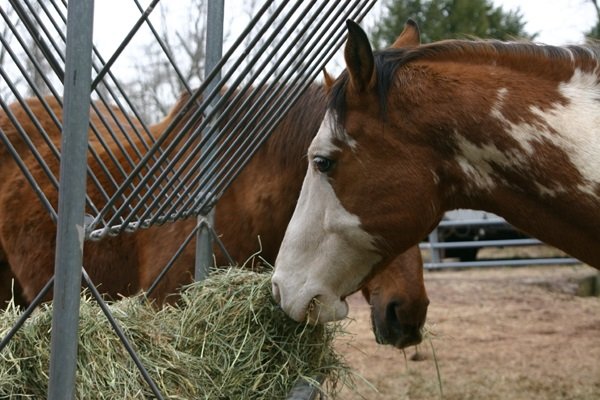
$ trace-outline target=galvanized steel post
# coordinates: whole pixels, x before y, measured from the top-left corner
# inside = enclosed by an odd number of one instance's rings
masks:
[[[430,249],[430,255],[431,263],[439,263],[442,258],[440,249],[436,246],[439,242],[438,228],[437,227],[433,229],[433,231],[429,234],[428,239],[429,237],[429,243],[432,245]]]
[[[64,89],[64,115],[60,172],[60,183],[55,264],[55,275],[48,398],[52,400],[74,399],[77,358],[78,330],[84,234],[84,223],[86,167],[91,81],[91,65],[94,0],[80,0],[69,2],[67,17],[67,29]]]
[[[222,58],[223,36],[224,8],[224,0],[209,0],[207,8],[205,76],[208,76]],[[214,223],[214,208],[206,215],[198,215],[198,221],[199,227],[196,242],[195,275],[195,280],[201,280],[207,277],[210,265],[212,264],[212,248],[211,227]],[[210,93],[217,85],[221,78],[220,71],[212,80],[207,87],[206,93]],[[219,100],[219,96],[215,96],[210,105],[214,105]],[[203,193],[208,196],[215,195],[210,193]],[[207,112],[210,113],[212,106]]]

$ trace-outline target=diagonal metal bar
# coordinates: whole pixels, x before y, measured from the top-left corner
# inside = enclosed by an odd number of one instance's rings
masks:
[[[208,127],[206,134],[207,140],[203,140],[188,153],[175,176],[187,170],[182,179],[184,184],[195,169],[204,169],[212,164],[217,156],[219,149],[233,144],[229,140],[230,132],[242,131],[243,127],[250,125],[248,118],[265,110],[266,106],[262,101],[265,97],[265,93],[259,94],[258,90],[253,90],[250,95],[244,98],[244,94],[258,76],[254,76],[246,84],[235,99],[223,109],[214,124]],[[256,86],[262,88],[278,67],[274,65]],[[304,28],[283,52],[290,51],[298,40],[300,35],[308,29],[310,22],[315,18],[311,18]],[[295,29],[302,21],[311,7],[307,7],[298,17],[290,28]],[[171,214],[183,199],[181,197],[170,204],[171,208],[166,214]],[[267,57],[257,68],[262,71],[270,61]],[[273,52],[279,50],[286,41],[282,40],[273,48]],[[231,113],[238,115],[243,113],[239,110],[247,110],[239,122]],[[166,204],[154,212],[156,216],[162,215]],[[315,11],[315,17],[327,3],[322,2],[321,6]],[[176,193],[181,191],[181,183],[173,189]],[[242,80],[238,79],[231,86],[237,87]],[[277,27],[270,38],[274,39],[277,32]],[[195,201],[195,196],[186,202]],[[223,125],[225,118],[230,120]],[[203,154],[196,158],[200,152],[202,150]],[[195,163],[187,168],[191,161]]]
[[[264,127],[263,132],[269,132],[275,124],[263,125],[263,123],[256,123],[255,118],[260,115],[273,114],[282,116],[287,107],[279,107],[275,112],[272,107],[270,110],[264,105],[265,101],[255,101],[259,104],[263,104],[263,108],[257,109],[257,104],[251,104],[251,97],[238,108],[250,110],[246,114],[246,118],[252,115],[253,119],[250,121],[243,120],[236,125],[236,127],[232,128],[228,125],[222,130],[233,131],[237,131],[242,129],[242,126],[259,126]],[[213,172],[217,169],[226,172],[227,168],[223,169],[221,164],[212,157],[206,164],[211,166]],[[222,147],[226,147],[238,149],[243,149],[246,147],[240,145],[239,141],[229,142],[227,138]],[[280,97],[281,85],[271,84],[270,87],[278,87],[277,91],[272,95],[268,101],[272,101],[273,98]],[[189,168],[189,171],[196,171],[199,167],[203,157],[201,154],[200,159],[193,166]],[[171,203],[171,209],[165,213],[169,214],[172,213],[182,198],[179,198],[175,203]],[[201,184],[194,183],[189,186],[201,187],[204,192],[213,192]],[[290,57],[291,60],[282,68],[285,70],[292,66],[293,61],[295,57]],[[320,21],[317,25],[329,26],[327,22]],[[177,219],[183,215],[181,211],[173,218]],[[339,10],[341,11],[350,9],[352,8],[345,8],[348,2]],[[267,91],[266,90],[258,99],[264,99]],[[189,172],[183,179],[185,182],[189,178],[190,174]],[[189,157],[195,156],[199,153],[195,150]],[[291,75],[287,75],[289,76],[280,80],[283,81],[290,79]],[[163,211],[160,209],[156,213],[157,216]],[[188,209],[186,205],[183,205],[182,210]],[[263,80],[259,85],[259,87],[266,82]],[[198,212],[199,209],[203,209],[205,207],[200,207],[194,212]],[[332,12],[329,10],[326,14],[327,16]],[[321,60],[326,59],[329,57],[321,57]],[[314,79],[314,73],[309,79]],[[204,174],[207,176],[211,174],[211,172]],[[237,159],[237,156],[233,156],[232,159]],[[335,45],[329,47],[335,49]],[[291,50],[288,46],[287,51]],[[179,191],[176,187],[175,192]],[[251,133],[245,136],[251,136]],[[226,156],[222,156],[221,160],[225,157]],[[243,135],[239,135],[240,139]],[[206,202],[210,201],[208,198]]]
[[[123,345],[135,364],[143,378],[149,386],[152,392],[157,399],[164,399],[158,387],[141,361],[132,345],[111,312],[97,288],[93,283],[84,268],[82,268],[82,276],[85,283],[89,289],[97,303],[105,315],[111,326],[121,341]]]
[[[165,275],[169,272],[174,265],[175,262],[196,235],[201,226],[200,224],[197,224],[188,235],[184,240],[177,250],[173,255],[169,261],[162,269],[145,293],[145,300],[151,295]]]
[[[249,109],[245,116],[251,120],[243,120],[234,127],[228,126],[223,130],[234,131],[242,129],[242,126],[252,126],[256,127],[245,135],[238,135],[233,142],[227,141],[222,146],[231,149],[236,149],[236,153],[230,156],[223,155],[220,159],[238,160],[239,152],[247,149],[246,144],[249,139],[254,135],[250,132],[255,132],[261,127],[267,127],[262,131],[268,133],[274,124],[266,124],[264,122],[268,115],[276,115],[280,116],[277,122],[282,118],[287,107],[280,106],[282,103],[277,103],[278,108],[266,111],[267,107],[272,104],[273,99],[280,97],[283,89],[281,85],[273,84],[269,86],[274,89],[270,96],[267,94],[270,90],[265,90],[258,98],[253,105],[246,103],[240,108]],[[204,184],[215,171],[228,171],[227,167],[223,168],[223,163],[213,157],[205,163],[211,166],[209,172],[204,174],[201,172],[197,174],[197,180],[189,185],[200,188],[205,192],[213,191]],[[202,160],[206,157],[206,153],[199,156],[197,161],[189,168],[189,172],[198,170],[201,164]],[[292,73],[288,73],[281,81],[289,81],[292,77]],[[288,89],[292,88],[298,78],[288,84]],[[287,70],[294,58],[293,56],[284,69]],[[335,51],[335,47],[336,40],[331,46],[331,51]],[[189,209],[188,204],[184,204],[181,209]],[[293,103],[285,101],[286,106]],[[193,207],[193,209],[201,209],[204,207]],[[315,68],[322,67],[319,63]],[[297,93],[294,100],[301,94]],[[314,79],[314,72],[313,75],[310,80]],[[197,151],[189,157],[193,155],[197,155]],[[205,203],[211,200],[206,199]],[[262,108],[257,108],[262,104]],[[260,117],[260,121],[255,120]],[[264,79],[261,84],[266,82]],[[173,205],[172,209],[178,204]],[[187,177],[182,178],[185,181]],[[340,37],[344,33],[340,33]]]
[[[219,194],[223,192],[233,180],[241,171],[249,159],[260,146],[265,142],[268,137],[269,129],[267,128],[255,139],[250,143],[247,142],[255,135],[249,133],[245,142],[230,146],[230,148],[237,149],[235,153],[229,157],[227,164],[219,164],[219,170],[224,171],[223,176],[228,176],[223,183],[216,187],[210,183],[200,183],[199,186],[204,188],[203,190]],[[273,126],[281,120],[285,109],[282,104],[277,110],[271,109],[269,113],[265,113],[262,120],[254,124],[256,126],[264,126],[268,127]],[[293,102],[315,77],[319,70],[313,70],[312,74],[309,79],[305,80],[304,85],[292,99],[288,98],[287,103]],[[197,211],[208,207],[210,199],[202,199],[204,202],[197,202],[193,209]],[[341,44],[343,39],[341,35],[335,40],[329,50],[334,52],[337,47],[335,43]],[[355,16],[358,19],[366,13],[370,9],[365,9],[363,13]],[[317,63],[317,67],[321,64]],[[216,178],[213,182],[217,181]],[[328,57],[323,58],[328,59]]]
[[[165,219],[165,218],[159,215],[161,213],[155,213],[155,215],[149,220],[145,218],[141,218],[141,221],[144,221],[142,225],[146,226],[153,223],[158,221],[163,222],[167,220],[172,220],[181,217],[185,211],[179,211],[179,214],[174,218],[169,218]],[[110,225],[115,229],[115,232],[125,228],[128,223],[136,224],[132,222],[133,218],[133,214],[129,220],[125,220],[126,224],[120,225],[120,227],[112,224]],[[103,231],[94,231],[99,235],[97,236],[102,236],[107,231],[101,232]],[[354,18],[360,18],[360,16],[356,14],[358,13],[354,13]],[[371,7],[373,2],[367,7],[367,11]],[[366,12],[363,8],[362,13],[363,14]],[[174,191],[178,193],[182,193],[176,190]],[[231,89],[235,91],[235,87]],[[179,199],[182,197],[179,195]],[[162,196],[158,196],[159,198]],[[94,236],[93,234],[90,236]],[[175,201],[181,201],[177,200]]]
[[[164,53],[182,85],[183,85],[188,93],[192,93],[192,90],[188,84],[181,71],[177,65],[173,56],[164,41],[156,30],[154,26],[148,18],[145,18],[144,20],[146,24],[151,31],[154,37]],[[138,0],[133,0],[140,12],[145,12]]]
[[[123,136],[137,155],[141,158],[141,153],[135,142],[131,140],[120,120],[116,117],[112,107],[105,98],[104,94],[100,91],[97,91],[99,99],[104,105],[113,122],[117,125]],[[103,113],[98,111],[98,108],[94,102],[92,106],[105,129],[107,130],[120,152],[131,165],[136,165],[133,161],[118,139],[116,133],[108,122]],[[100,144],[112,162],[116,167],[117,172],[123,177],[127,176],[122,166],[104,138],[98,132],[98,127],[92,125],[92,129]],[[94,160],[98,163],[99,167],[115,188],[119,186],[116,179],[109,170],[104,161],[99,156],[96,147],[90,146],[89,148]],[[109,69],[108,74],[116,88],[120,91],[128,105],[134,114],[134,118],[141,123],[141,118],[133,106],[116,78]],[[133,131],[146,150],[149,148],[148,142],[140,133],[138,128],[127,112],[123,114],[132,132]],[[104,196],[105,200],[109,198],[105,190],[99,182],[94,171],[88,167],[88,174],[92,179],[100,194]],[[126,109],[119,100],[110,86],[105,87],[121,111]],[[66,22],[66,18],[61,8],[56,3],[56,1],[52,0],[49,2],[53,5],[56,12],[63,22]],[[146,137],[152,141],[154,140],[146,125],[142,123],[142,127],[146,134]],[[104,65],[104,61],[96,48],[93,47],[94,54],[101,64]],[[65,35],[57,26],[56,31],[60,38],[65,42]],[[88,205],[97,213],[96,206],[89,200]],[[43,10],[46,11],[47,16],[51,19],[46,7],[42,5]],[[101,69],[94,62],[94,70]],[[61,53],[61,59],[64,58]]]
[[[92,90],[94,90],[107,72],[108,72],[114,63],[118,58],[142,25],[146,20],[160,0],[152,0],[152,1],[145,10],[140,18],[136,22],[132,28],[125,37],[120,44],[113,54],[108,60],[105,64],[102,69],[95,78],[91,86]]]
[[[0,139],[31,186],[43,205],[49,213],[52,219],[56,222],[57,216],[54,207],[50,202],[42,189],[29,170],[18,151],[10,141],[4,131],[0,128]],[[28,139],[28,136],[24,133],[23,129],[14,116],[10,109],[2,99],[0,99],[0,106],[15,128],[24,139]],[[36,147],[29,143],[32,147],[33,154],[36,159],[41,160],[40,165],[50,180],[56,189],[59,185],[54,176],[37,151],[33,151]]]
[[[13,326],[8,332],[5,336],[0,343],[0,352],[4,349],[9,342],[20,329],[36,308],[41,304],[48,294],[52,288],[54,283],[54,276],[52,276],[32,301],[29,306],[25,309]]]
[[[9,0],[10,4],[11,4],[31,36],[39,47],[54,72],[61,82],[64,80],[64,70],[46,43],[41,37],[34,22],[31,19],[27,12],[22,7],[18,0]]]
[[[220,118],[224,118],[225,114],[236,104],[236,99],[224,109],[226,99],[237,91],[239,85],[243,79],[243,75],[247,73],[251,67],[252,59],[248,66],[241,71],[240,75],[222,97],[214,106],[212,110],[200,124],[200,125],[191,132],[190,137],[185,143],[184,146],[189,144],[205,129],[215,116],[218,109],[221,114]],[[195,152],[202,148],[205,150],[205,154],[210,153],[217,141],[213,136],[216,129],[211,129],[210,132],[203,136],[199,144],[195,146]],[[225,84],[225,80],[235,72],[230,70],[221,80],[220,84],[210,92],[199,109],[206,109],[218,93],[218,89]],[[283,23],[274,28],[274,32],[267,38],[260,51],[265,51],[268,45],[275,39],[276,35],[283,27]],[[150,174],[141,179],[140,185],[131,190],[130,198],[141,190],[141,184],[148,180],[156,170],[156,165],[150,169]],[[158,176],[153,184],[144,196],[144,202],[166,176],[164,173]],[[165,151],[165,153],[173,151],[176,146],[183,137],[180,134],[179,137],[175,138]],[[184,154],[180,151],[172,159],[170,165],[166,169],[171,170]],[[300,6],[302,2],[294,2],[293,9],[286,15],[282,18],[284,22],[288,20],[292,17],[292,11],[294,11]],[[131,213],[124,221],[125,225],[133,219]],[[240,101],[244,92],[236,94],[237,101]],[[249,84],[258,77],[251,76]],[[218,66],[212,71],[214,72],[220,67]],[[135,210],[140,208],[139,203]],[[186,126],[182,129],[186,132]],[[219,118],[214,126],[218,124]],[[312,5],[317,0],[313,0]],[[256,60],[259,56],[254,57]],[[180,170],[184,170],[183,166]]]

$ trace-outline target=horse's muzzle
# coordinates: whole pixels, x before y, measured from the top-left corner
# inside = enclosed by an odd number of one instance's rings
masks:
[[[421,343],[423,336],[423,327],[426,316],[426,307],[414,308],[405,309],[400,301],[393,301],[388,304],[386,308],[385,317],[383,318],[379,315],[372,314],[372,324],[377,343],[382,344],[388,344],[401,349]]]
[[[381,332],[375,324],[373,324],[373,329],[377,343],[387,345],[392,345],[397,348],[402,349],[415,345],[421,344],[423,337],[422,329],[420,326],[412,325],[399,325],[386,332]]]

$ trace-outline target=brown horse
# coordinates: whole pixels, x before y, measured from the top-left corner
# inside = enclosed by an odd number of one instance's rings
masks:
[[[381,266],[421,240],[439,222],[445,211],[457,208],[483,209],[499,215],[521,230],[563,250],[596,268],[600,268],[600,51],[599,47],[559,47],[491,41],[445,41],[420,46],[418,26],[410,20],[405,27],[405,46],[374,54],[364,31],[350,20],[345,51],[346,69],[332,86],[327,115],[308,151],[309,166],[296,209],[288,227],[276,261],[273,283],[274,296],[293,319],[303,319],[307,309],[331,319],[345,316],[344,296],[354,291]],[[309,307],[315,298],[325,307]]]
[[[269,261],[274,260],[298,196],[306,163],[304,157],[309,144],[316,132],[326,109],[324,88],[310,87],[281,121],[271,136],[221,198],[216,209],[216,230],[236,261],[243,261],[258,249],[258,235],[262,245],[262,257]],[[2,151],[0,168],[0,266],[3,276],[3,300],[10,298],[10,277],[16,278],[17,294],[22,294],[22,304],[28,304],[52,275],[54,261],[55,225],[10,156]],[[195,221],[188,219],[97,241],[85,241],[84,266],[92,279],[109,298],[130,295],[148,288],[175,251],[195,225]],[[378,341],[404,347],[421,341],[420,329],[424,324],[428,302],[423,282],[420,253],[416,247],[391,263],[362,288],[372,307],[375,334]],[[163,302],[182,285],[191,282],[195,254],[193,246],[188,246],[150,296],[159,303]],[[57,192],[43,176],[43,172],[18,138],[15,128],[5,115],[0,115],[0,127],[13,143],[52,204],[57,205]],[[23,106],[13,105],[11,110],[56,175],[58,163],[48,146],[44,146]],[[27,106],[56,144],[60,137],[60,128],[52,119],[40,100],[29,100]],[[185,95],[164,120],[149,129],[157,138],[188,99]],[[106,137],[107,131],[100,119],[108,120],[108,109],[102,108],[91,113],[91,123]],[[119,176],[98,140],[90,134],[90,142],[114,176]],[[109,192],[114,189],[99,168],[99,163],[90,157],[89,164]],[[105,201],[94,186],[88,184],[88,193],[96,205]],[[55,99],[45,99],[49,107],[60,120],[61,108]],[[120,164],[126,166],[125,174],[132,170],[114,148]],[[122,123],[126,116],[116,109],[110,109]],[[218,252],[217,264],[223,265],[227,260]],[[134,150],[126,146],[124,151],[135,159]]]

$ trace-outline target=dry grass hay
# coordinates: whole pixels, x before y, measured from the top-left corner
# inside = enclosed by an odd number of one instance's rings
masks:
[[[171,399],[266,399],[285,398],[298,378],[326,377],[328,395],[335,396],[338,386],[350,377],[349,371],[332,347],[333,338],[341,329],[341,325],[311,326],[296,323],[285,316],[271,299],[269,274],[231,269],[213,274],[206,281],[192,285],[184,290],[180,304],[158,310],[141,302],[139,297],[124,299],[109,306],[115,317],[133,343],[143,363],[165,397]],[[85,294],[82,299],[77,381],[77,398],[82,399],[148,399],[152,394],[95,301]],[[51,324],[51,303],[35,312],[0,355],[0,398],[46,398],[49,362],[49,343]],[[17,309],[10,308],[0,315],[0,333],[4,336],[18,317]]]

